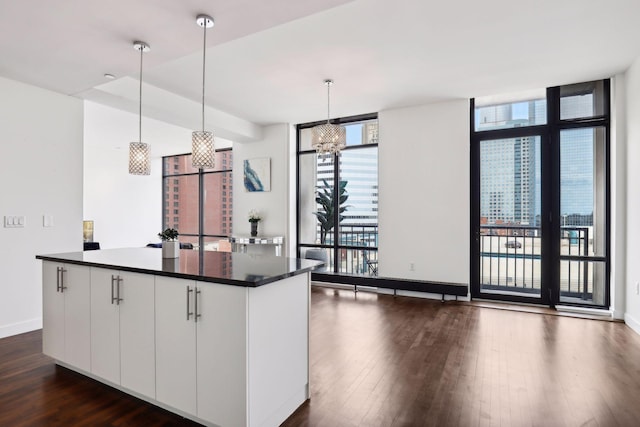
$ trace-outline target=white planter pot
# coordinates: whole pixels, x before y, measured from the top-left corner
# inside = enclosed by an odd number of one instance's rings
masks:
[[[178,258],[180,251],[180,245],[178,241],[164,241],[162,244],[162,258]]]

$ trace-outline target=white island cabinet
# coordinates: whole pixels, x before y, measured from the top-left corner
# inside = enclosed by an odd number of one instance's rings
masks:
[[[90,268],[82,266],[53,262],[43,262],[43,324],[49,326],[43,329],[43,352],[56,359],[70,364],[86,371],[90,371]]]
[[[156,277],[156,343],[157,365],[157,400],[171,406],[218,425],[242,426],[247,424],[246,404],[247,336],[247,287],[213,284],[163,277]]]
[[[92,267],[91,272],[91,373],[113,383],[148,397],[155,398],[155,327],[154,276],[142,274]]]
[[[77,371],[152,403],[204,424],[214,426],[278,426],[309,397],[309,289],[310,272],[322,264],[315,261],[231,253],[199,253],[195,251],[182,251],[180,259],[170,263],[162,260],[160,250],[142,248],[134,249],[108,250],[37,256],[43,260],[44,336],[43,351],[56,359],[58,364]]]
[[[193,311],[192,303],[195,281],[191,281],[164,277],[156,277],[156,382],[157,400],[172,407],[190,414],[196,415],[196,329],[193,320],[187,319],[188,313]]]

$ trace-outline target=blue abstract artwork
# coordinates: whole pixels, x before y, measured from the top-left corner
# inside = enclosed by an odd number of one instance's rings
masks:
[[[270,191],[270,158],[258,158],[256,159],[250,159],[244,160],[244,185],[247,192],[263,192]]]

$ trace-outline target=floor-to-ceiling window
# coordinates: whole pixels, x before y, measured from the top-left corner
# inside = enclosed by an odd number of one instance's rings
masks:
[[[568,304],[607,308],[609,301],[609,157],[609,79],[550,88],[521,94],[485,98],[472,100],[471,126],[472,180],[472,295],[476,298],[501,299],[523,302],[535,302],[553,305]]]
[[[326,260],[328,272],[377,276],[378,248],[378,128],[377,114],[339,119],[334,122],[346,127],[347,145],[340,155],[325,154],[319,156],[311,146],[312,127],[318,123],[297,125],[298,151],[298,236],[298,256]]]
[[[192,243],[195,248],[202,248],[216,251],[219,239],[228,239],[232,230],[233,184],[232,179],[233,153],[230,148],[216,151],[215,167],[211,169],[199,170],[191,166],[191,154],[163,157],[163,228],[174,228],[179,231],[181,243]]]

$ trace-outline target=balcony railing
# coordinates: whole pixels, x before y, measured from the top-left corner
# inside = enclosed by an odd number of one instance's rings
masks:
[[[377,276],[378,272],[378,224],[341,224],[338,236],[339,241],[338,246],[338,273],[351,274],[370,276]],[[333,240],[332,235],[327,237],[324,247],[326,252],[326,256],[329,261],[327,266],[326,271],[334,271],[334,255]],[[303,257],[306,249],[302,249],[302,255]]]
[[[502,292],[532,295],[540,295],[541,285],[541,228],[529,226],[482,225],[480,229],[480,278],[482,292]],[[580,258],[592,255],[592,242],[590,238],[590,227],[565,226],[561,230],[560,291],[562,297],[575,298],[588,301],[593,298],[594,269],[588,266],[594,261]]]

